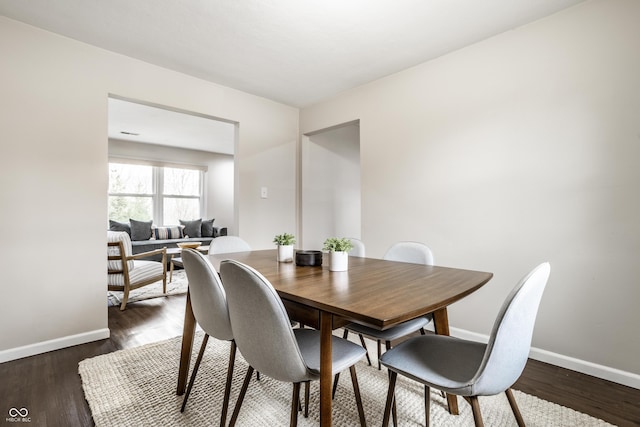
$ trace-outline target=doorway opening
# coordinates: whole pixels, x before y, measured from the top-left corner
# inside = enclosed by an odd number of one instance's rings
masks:
[[[361,185],[360,162],[360,131],[359,120],[304,134],[302,140],[300,165],[301,179],[300,240],[306,249],[321,249],[325,239],[329,237],[342,237],[361,238]]]
[[[187,177],[193,169],[200,172],[200,183],[193,183],[194,192],[181,188],[168,186],[165,172],[165,179],[154,179],[150,190],[143,191],[144,195],[134,194],[134,202],[147,198],[151,217],[133,219],[159,221],[158,226],[175,226],[182,211],[175,206],[191,206],[188,215],[193,217],[180,219],[215,218],[215,226],[224,227],[231,233],[236,226],[235,187],[235,154],[237,143],[238,123],[219,118],[166,106],[131,99],[109,94],[108,103],[108,154],[110,163],[121,163],[145,166],[149,168],[178,171]],[[126,192],[138,192],[137,188],[132,190],[126,186]]]

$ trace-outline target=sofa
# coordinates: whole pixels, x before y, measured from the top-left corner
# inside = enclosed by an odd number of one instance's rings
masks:
[[[180,220],[180,226],[157,226],[153,225],[152,221],[141,221],[130,219],[128,223],[120,222],[112,220],[109,221],[109,230],[114,231],[127,232],[131,238],[132,248],[133,254],[156,250],[163,247],[172,248],[176,248],[178,243],[185,242],[202,242],[202,245],[208,245],[215,237],[227,235],[227,227],[213,227],[213,220]],[[162,257],[161,254],[147,258],[150,260],[161,261]]]

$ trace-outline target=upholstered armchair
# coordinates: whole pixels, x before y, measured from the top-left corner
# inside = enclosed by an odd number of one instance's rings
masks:
[[[122,291],[124,294],[120,309],[124,310],[128,301],[130,291],[156,282],[162,279],[163,283],[163,294],[166,294],[166,247],[152,251],[132,255],[132,244],[128,233],[122,232],[108,231],[107,241],[108,249],[108,291]],[[162,254],[162,262],[152,261],[144,261],[139,259],[155,255]]]

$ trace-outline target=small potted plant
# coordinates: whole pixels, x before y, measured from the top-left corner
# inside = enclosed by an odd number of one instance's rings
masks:
[[[347,238],[330,237],[325,240],[323,250],[329,251],[329,271],[346,271],[348,268],[348,253],[353,247],[351,241]]]
[[[293,253],[294,245],[296,241],[294,235],[288,233],[284,233],[275,236],[273,241],[277,246],[278,251],[277,258],[278,262],[293,262]]]

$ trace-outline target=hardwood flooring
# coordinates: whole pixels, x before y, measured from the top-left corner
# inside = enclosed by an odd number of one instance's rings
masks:
[[[10,407],[28,408],[31,426],[93,426],[91,412],[85,400],[78,371],[78,364],[81,360],[121,349],[129,348],[181,335],[184,313],[185,296],[171,296],[130,304],[123,313],[116,306],[108,309],[111,338],[0,364],[0,425],[26,425],[6,421]],[[630,388],[589,376],[536,361],[530,360],[521,377],[514,388],[539,397],[577,410],[620,426],[640,426],[640,390]]]

